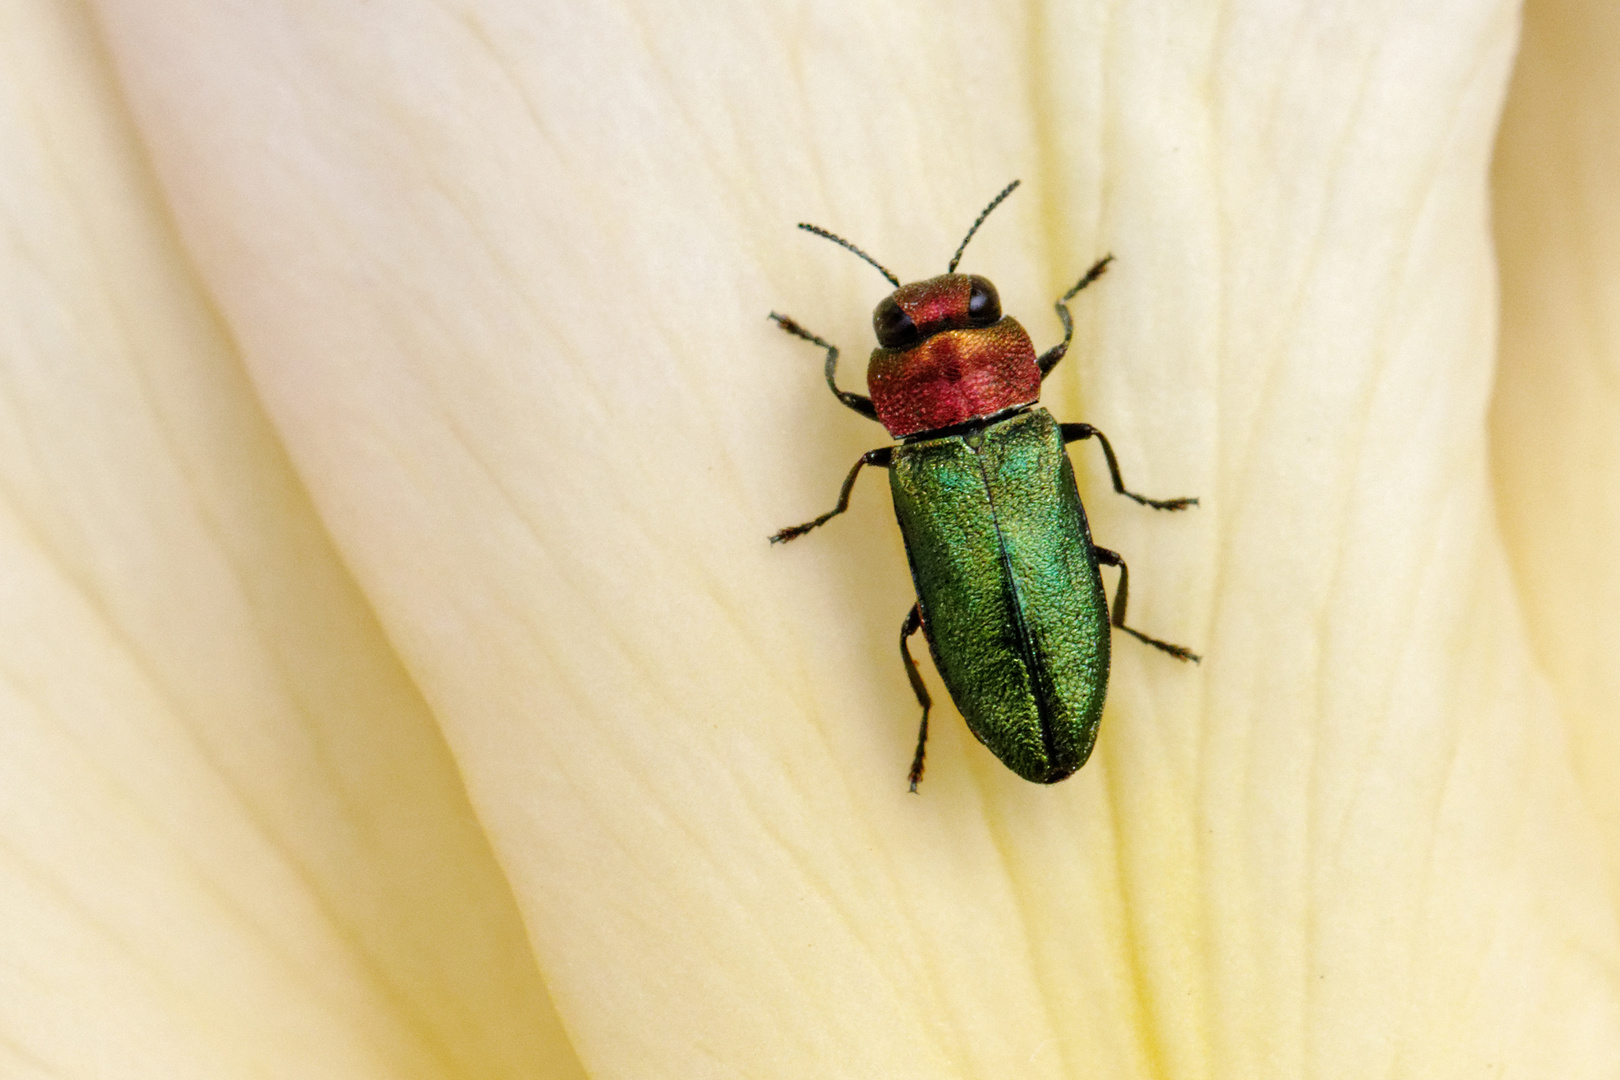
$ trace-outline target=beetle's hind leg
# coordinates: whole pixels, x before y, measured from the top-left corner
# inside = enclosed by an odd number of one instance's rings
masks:
[[[1093,546],[1099,564],[1117,567],[1120,571],[1120,579],[1112,606],[1111,625],[1128,633],[1143,642],[1159,649],[1183,661],[1200,662],[1201,657],[1186,648],[1148,636],[1126,625],[1125,620],[1128,601],[1128,568],[1121,556],[1109,549]]]
[[[909,649],[908,639],[921,629],[920,604],[914,604],[903,623],[900,636],[900,649],[910,683],[922,711],[916,748],[909,775],[910,792],[915,793],[923,774],[928,730],[928,719],[931,706],[931,697],[921,676],[916,662]]]
[[[1114,489],[1117,493],[1125,495],[1141,504],[1160,510],[1182,510],[1199,504],[1197,497],[1184,497],[1166,500],[1151,499],[1128,490],[1124,486],[1116,456],[1109,442],[1102,432],[1091,425],[1083,423],[1064,423],[1059,426],[1065,444],[1095,437],[1102,446]]]
[[[836,347],[803,327],[790,317],[773,312],[768,315],[783,330],[812,343],[826,350],[825,375],[828,386],[841,403],[869,419],[877,420],[874,404],[869,397],[840,389],[836,382],[836,372],[839,353]]]
[[[783,543],[801,536],[847,510],[854,485],[862,467],[869,464],[888,468],[891,464],[893,447],[883,447],[864,454],[846,476],[834,509],[808,522],[781,529],[769,538],[771,543]]]

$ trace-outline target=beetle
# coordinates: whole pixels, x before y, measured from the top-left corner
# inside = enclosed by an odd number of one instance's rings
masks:
[[[886,467],[917,598],[901,625],[900,652],[922,715],[909,781],[914,794],[924,769],[931,699],[908,642],[920,629],[939,673],[973,734],[1013,772],[1032,783],[1053,784],[1082,768],[1094,746],[1106,692],[1113,628],[1182,661],[1199,662],[1199,655],[1126,626],[1129,570],[1117,552],[1094,545],[1065,446],[1092,437],[1100,443],[1115,491],[1155,510],[1178,511],[1198,504],[1197,498],[1151,499],[1126,489],[1113,448],[1101,431],[1085,423],[1059,423],[1038,403],[1041,384],[1067,352],[1074,333],[1068,303],[1106,271],[1114,256],[1100,259],[1056,304],[1064,339],[1037,358],[1029,335],[1015,319],[1003,315],[995,286],[985,277],[955,273],[964,249],[990,213],[1019,186],[1015,179],[981,212],[956,250],[944,275],[907,285],[856,245],[816,225],[798,227],[834,242],[876,267],[895,288],[872,313],[877,343],[868,366],[869,397],[838,388],[838,349],[785,315],[769,313],[780,329],[825,349],[825,380],[840,403],[882,424],[898,442],[863,454],[846,476],[833,509],[810,521],[777,531],[769,541],[785,544],[845,512],[863,466]],[[1118,567],[1119,580],[1110,609],[1099,567]]]

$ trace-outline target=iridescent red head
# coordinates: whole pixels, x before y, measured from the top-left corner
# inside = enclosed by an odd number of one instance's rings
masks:
[[[900,287],[874,309],[873,322],[879,345],[871,355],[868,371],[868,389],[879,419],[895,438],[952,427],[1037,401],[1041,382],[1031,339],[1016,320],[1003,316],[995,287],[984,277],[952,273]]]
[[[873,265],[897,288],[874,309],[873,324],[879,344],[869,361],[868,389],[876,416],[896,439],[970,423],[1038,400],[1041,377],[1031,339],[1014,318],[1003,317],[996,288],[984,277],[954,273],[966,246],[988,215],[1020,184],[1015,180],[996,196],[970,228],[952,258],[945,275],[905,285],[866,252],[822,228],[804,223],[799,227],[836,242]]]

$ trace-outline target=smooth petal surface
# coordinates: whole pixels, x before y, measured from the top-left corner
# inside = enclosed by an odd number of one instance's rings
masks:
[[[538,5],[219,6],[188,0],[99,0],[95,7],[179,230],[321,515],[450,742],[583,1062],[594,1076],[1046,1077],[1609,1076],[1620,1049],[1615,912],[1554,694],[1535,668],[1493,513],[1484,424],[1495,340],[1485,174],[1515,32],[1507,3],[1125,3],[1069,9]],[[1119,260],[1082,305],[1079,346],[1046,389],[1049,408],[1109,432],[1139,490],[1204,498],[1200,510],[1172,519],[1108,497],[1098,462],[1078,453],[1099,540],[1131,559],[1135,624],[1207,654],[1197,670],[1121,645],[1099,755],[1073,781],[1037,789],[1002,771],[941,709],[922,798],[903,791],[914,712],[893,646],[909,587],[882,491],[863,490],[850,516],[783,551],[762,538],[829,505],[847,463],[883,439],[826,397],[815,351],[772,330],[763,313],[784,309],[846,348],[853,387],[879,285],[869,267],[789,226],[807,218],[851,237],[910,279],[938,271],[978,206],[1013,174],[1029,182],[968,251],[1043,345],[1057,334],[1048,303],[1104,250]],[[333,1046],[389,1013],[326,1021]],[[174,666],[195,673],[199,646],[179,638]],[[331,1075],[368,1074],[360,1057],[330,1065]]]
[[[172,232],[85,12],[42,0],[0,2],[0,464],[0,1074],[9,1077],[524,1077],[569,1075],[570,1052],[553,1018],[512,902],[437,729],[325,536]]]
[[[1524,40],[1495,165],[1496,235],[1502,260],[1503,330],[1498,384],[1491,420],[1500,514],[1537,656],[1555,686],[1586,797],[1600,817],[1607,848],[1607,870],[1613,895],[1620,901],[1620,663],[1620,562],[1615,556],[1620,529],[1620,183],[1620,70],[1613,61],[1620,44],[1620,10],[1607,3],[1558,0],[1528,6]]]

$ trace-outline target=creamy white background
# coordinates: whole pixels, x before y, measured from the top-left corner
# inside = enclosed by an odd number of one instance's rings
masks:
[[[0,187],[6,231],[0,343],[0,739],[0,1071],[16,1076],[1192,1077],[1610,1076],[1620,1048],[1612,796],[1614,695],[1601,663],[1611,535],[1580,509],[1614,503],[1602,392],[1536,374],[1585,346],[1588,369],[1612,367],[1606,296],[1605,236],[1603,48],[1620,30],[1577,5],[1550,6],[1515,95],[1493,195],[1506,294],[1499,305],[1489,168],[1519,28],[1510,3],[1143,2],[1057,6],[214,4],[0,3]],[[1206,653],[1196,670],[1121,641],[1098,755],[1081,775],[1047,790],[1009,775],[942,708],[921,797],[905,794],[914,709],[893,648],[909,585],[879,476],[838,524],[782,550],[764,535],[826,508],[854,456],[884,439],[824,392],[818,354],[764,320],[782,309],[845,347],[855,387],[880,278],[792,223],[809,219],[855,239],[908,279],[936,273],[983,202],[1014,175],[1026,181],[968,251],[1043,346],[1059,333],[1049,302],[1103,251],[1119,260],[1078,306],[1078,344],[1045,391],[1048,408],[1107,430],[1139,490],[1204,500],[1175,518],[1112,497],[1092,448],[1075,451],[1097,538],[1131,560],[1133,622]],[[1584,307],[1535,289],[1564,273]]]

